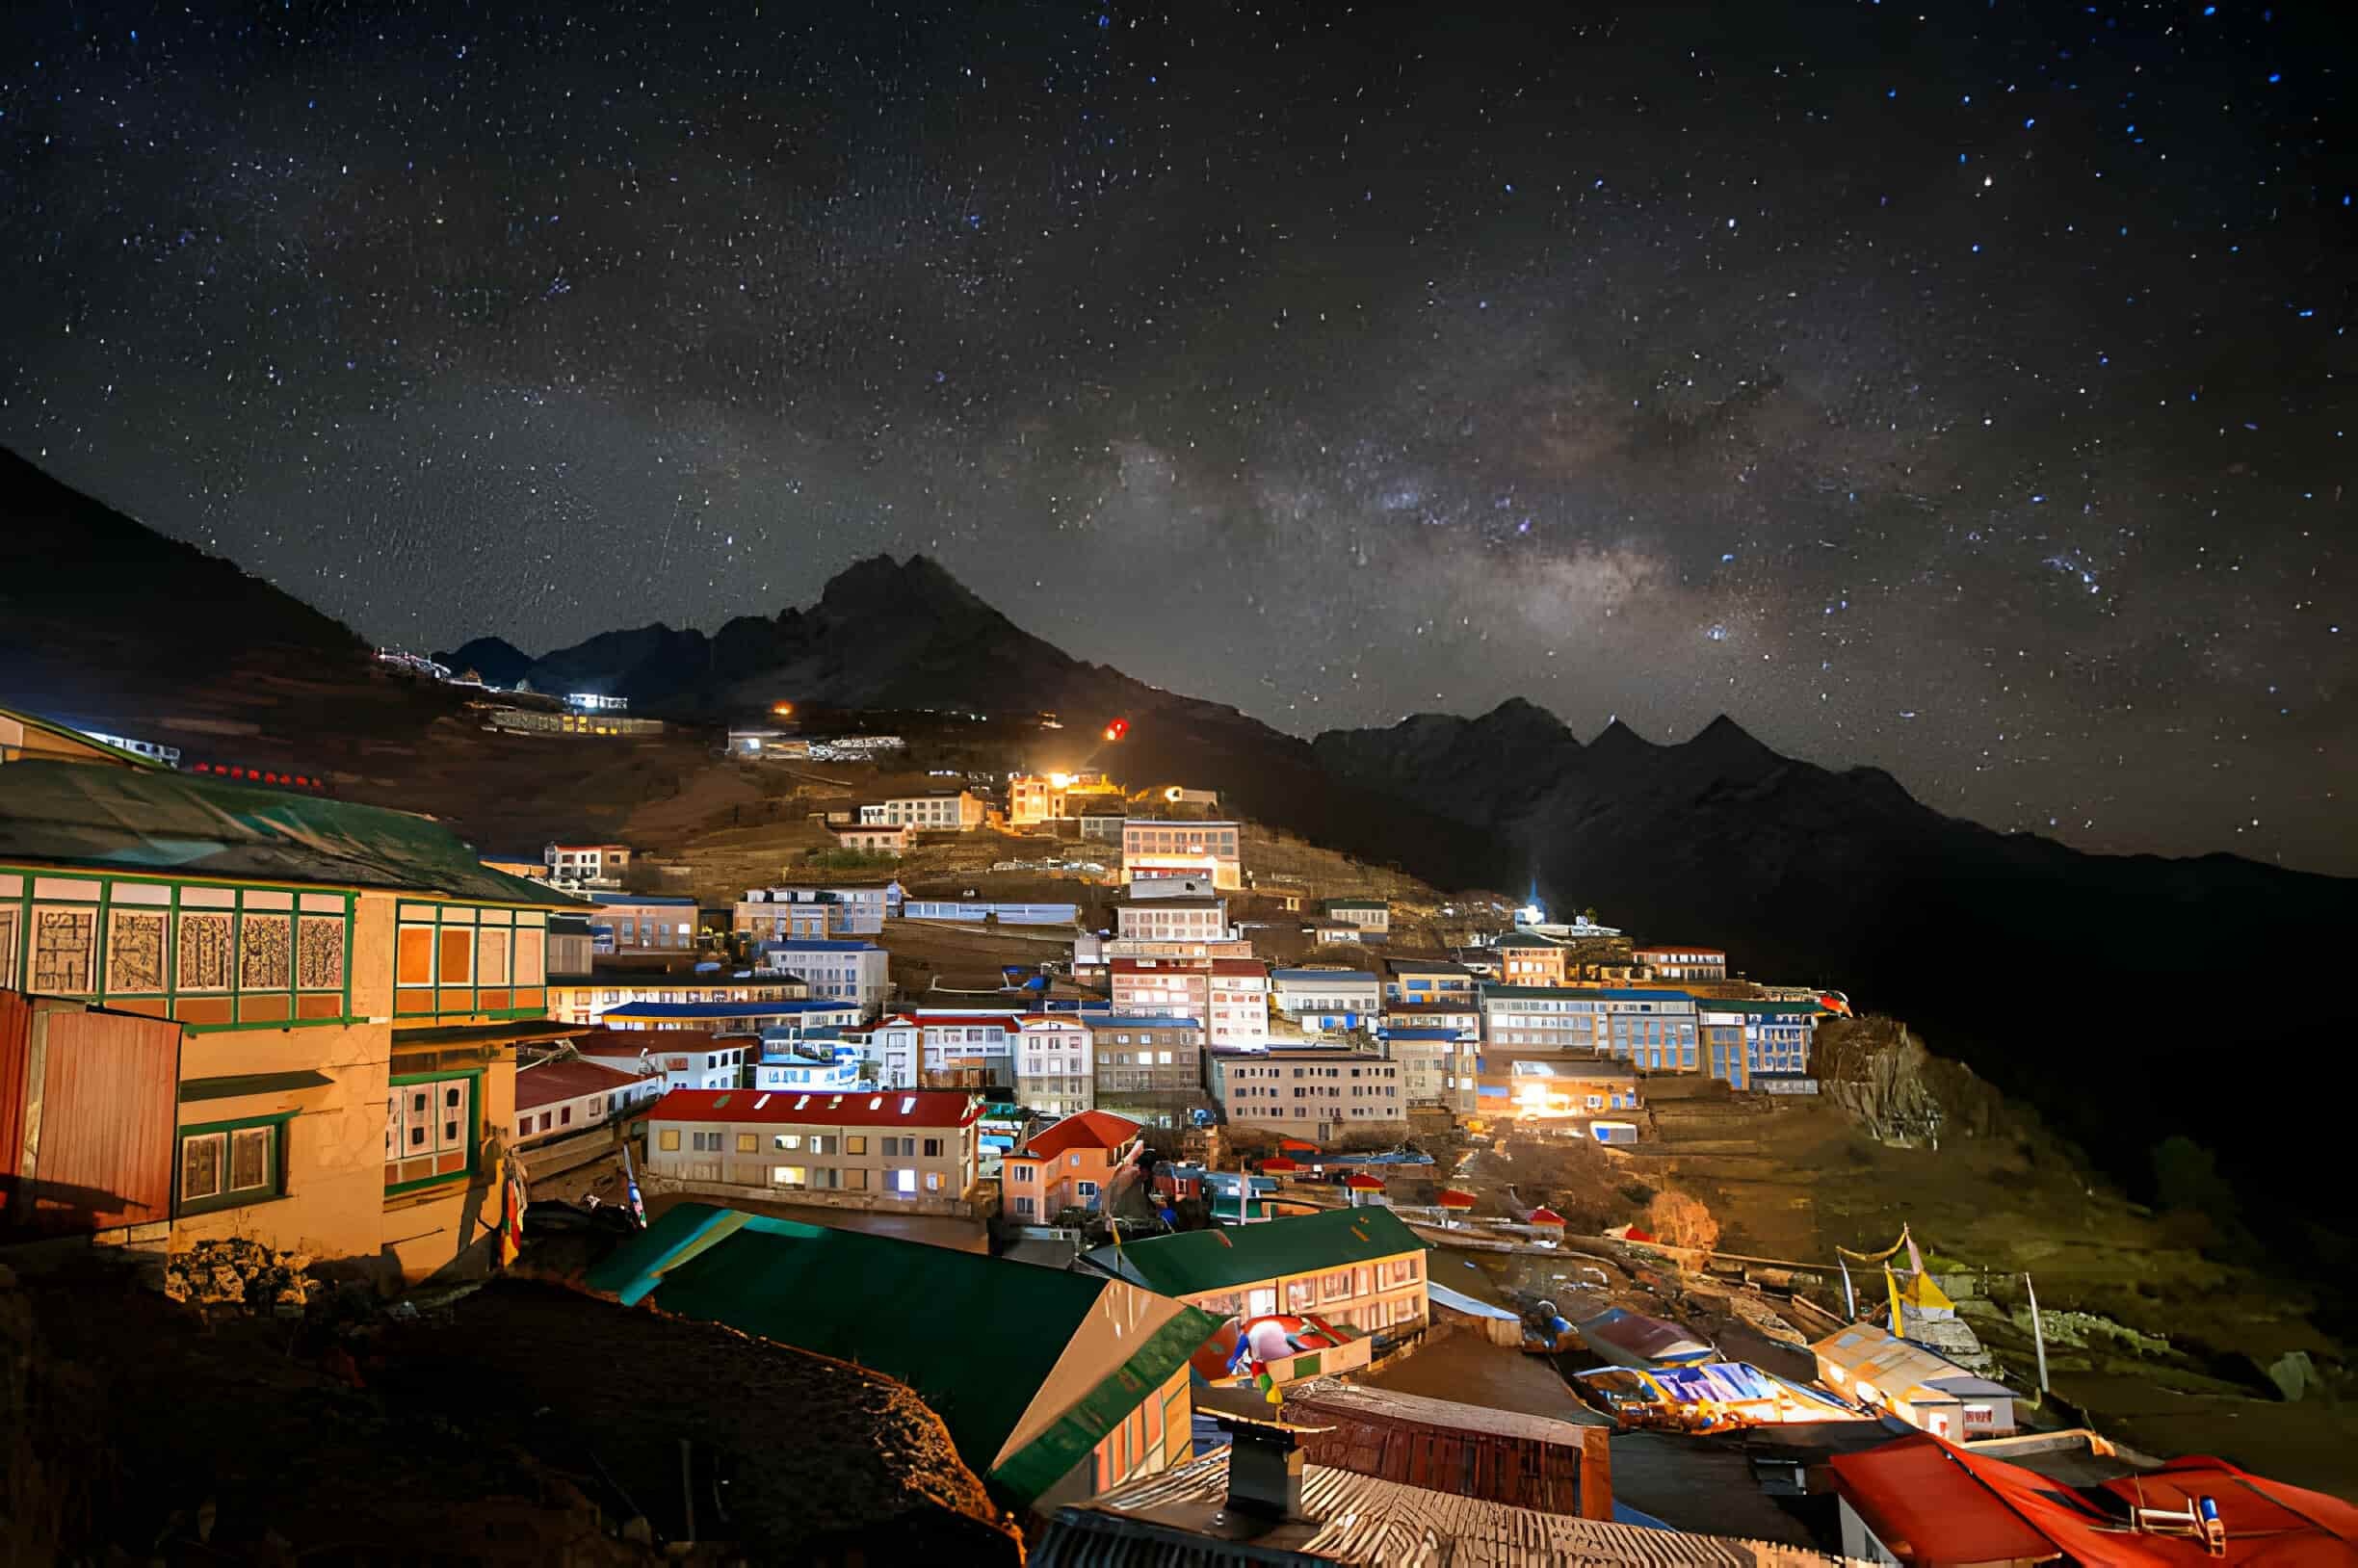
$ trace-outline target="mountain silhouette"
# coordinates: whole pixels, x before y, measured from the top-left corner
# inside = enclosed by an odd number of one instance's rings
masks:
[[[1931,810],[1876,768],[1835,771],[1779,755],[1723,716],[1685,744],[1655,745],[1617,721],[1585,746],[1550,715],[1517,702],[1472,720],[1422,714],[1388,728],[1325,732],[1313,750],[1330,773],[1497,836],[1534,870],[1540,889],[1562,907],[1597,906],[1603,919],[1651,939],[1718,945],[1753,979],[1845,988],[1857,1006],[1905,1017],[1949,1053],[2031,1104],[2137,1190],[2150,1184],[2154,1147],[2175,1133],[2216,1150],[2247,1184],[2322,1215],[2328,1189],[2278,1179],[2334,1142],[2339,1117],[2332,1093],[2276,1092],[2246,1102],[2222,1101],[2220,1074],[2263,1061],[2313,1072],[2358,1023],[2349,989],[2330,983],[2347,931],[2358,929],[2358,882],[2277,869],[2222,853],[2188,859],[2087,854],[2030,834],[2004,834]]]

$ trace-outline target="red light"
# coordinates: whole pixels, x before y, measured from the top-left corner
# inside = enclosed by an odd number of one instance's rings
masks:
[[[1126,737],[1129,727],[1127,720],[1123,719],[1116,719],[1108,725],[1104,733],[1106,741],[1117,742]]]

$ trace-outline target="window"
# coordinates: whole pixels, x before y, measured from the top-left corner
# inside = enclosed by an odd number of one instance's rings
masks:
[[[676,1129],[664,1129],[659,1134],[659,1150],[676,1152],[680,1147],[680,1132]]]
[[[782,1187],[802,1188],[808,1185],[808,1167],[794,1165],[772,1166],[771,1180],[773,1185]]]
[[[33,911],[33,948],[29,988],[38,993],[87,993],[93,989],[97,910],[36,906]]]
[[[801,1146],[801,1135],[773,1135],[773,1147],[778,1151],[798,1151]]]
[[[869,1186],[869,1171],[864,1168],[847,1168],[841,1171],[841,1188],[851,1190],[866,1190]]]
[[[395,1078],[389,1097],[384,1177],[389,1190],[472,1172],[475,1157],[475,1098],[478,1074],[446,1078]]]
[[[909,1167],[887,1170],[888,1189],[898,1194],[911,1194],[915,1191],[917,1172]]]
[[[281,1192],[279,1144],[287,1118],[278,1117],[260,1122],[182,1130],[176,1212],[187,1214],[266,1200]]]

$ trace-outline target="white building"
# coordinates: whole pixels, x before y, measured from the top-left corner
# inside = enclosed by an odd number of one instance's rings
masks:
[[[1215,897],[1167,897],[1122,902],[1116,905],[1117,935],[1125,941],[1220,941],[1234,939],[1227,919],[1227,901]]]
[[[1669,981],[1723,981],[1727,976],[1727,954],[1722,950],[1676,947],[1639,947],[1633,950],[1633,961],[1650,969],[1654,979]]]
[[[1073,1014],[1040,1014],[1022,1017],[1013,1039],[1016,1097],[1019,1104],[1059,1118],[1094,1108],[1094,1070],[1092,1031]]]
[[[619,1068],[594,1059],[560,1059],[524,1063],[516,1073],[514,1121],[516,1137],[522,1145],[550,1140],[620,1120],[634,1108],[652,1104],[667,1088],[666,1077]]]
[[[1258,958],[1215,958],[1211,960],[1207,1043],[1214,1048],[1257,1047],[1269,1039],[1270,981],[1268,967]]]
[[[1406,1119],[1401,1065],[1373,1055],[1324,1046],[1210,1055],[1214,1090],[1231,1125],[1265,1127],[1323,1142],[1348,1133],[1383,1129]]]
[[[888,919],[898,916],[904,892],[897,880],[878,885],[827,885],[795,884],[749,890],[733,910],[732,928],[763,941],[790,940],[799,937],[832,937],[879,934]]]
[[[912,1088],[952,1077],[979,1087],[1011,1089],[1017,1081],[1015,1040],[1024,1018],[1034,1016],[1003,1009],[934,1009],[888,1014],[870,1029],[870,1055],[877,1064],[879,1085],[889,1088]]]
[[[1136,818],[1125,820],[1122,829],[1124,883],[1134,884],[1175,877],[1209,878],[1218,890],[1242,887],[1241,826],[1237,822],[1199,822]]]
[[[809,997],[852,1002],[860,1008],[860,1022],[875,1018],[880,1012],[890,994],[888,952],[872,943],[840,939],[794,938],[762,944],[760,965],[763,970],[798,976],[807,984]]]
[[[1271,974],[1271,1001],[1275,1010],[1299,1025],[1306,1034],[1372,1026],[1380,1009],[1381,984],[1373,972],[1314,969],[1277,969]]]
[[[868,826],[906,826],[917,829],[969,830],[982,826],[986,816],[986,803],[980,797],[962,790],[891,798],[859,806],[859,823]]]
[[[1382,900],[1353,899],[1334,899],[1323,902],[1322,913],[1329,921],[1354,927],[1364,933],[1380,935],[1389,933],[1391,914],[1388,902]]]
[[[595,888],[620,889],[633,853],[629,847],[616,844],[590,845],[551,844],[544,849],[544,861],[549,869],[548,878],[555,887],[575,891]]]
[[[864,823],[857,824],[829,823],[829,829],[841,849],[871,853],[888,854],[896,857],[905,854],[913,841],[913,829],[905,823],[889,825]]]
[[[691,952],[697,949],[700,912],[695,899],[683,896],[593,891],[588,895],[595,906],[588,912],[595,952],[616,954],[656,954]],[[601,928],[608,933],[604,939],[596,939]]]
[[[761,1057],[752,1063],[752,1087],[758,1090],[787,1090],[832,1093],[852,1091],[863,1086],[863,1066],[857,1048],[837,1049],[834,1045],[823,1042],[773,1044],[765,1040]]]
[[[1176,875],[1144,879],[1134,882],[1125,890],[1128,900],[1133,902],[1152,900],[1216,897],[1219,890],[1210,876]]]
[[[582,1040],[575,1045],[581,1058],[628,1074],[650,1076],[665,1093],[673,1088],[733,1088],[741,1085],[748,1059],[760,1056],[758,1045],[746,1036],[720,1037],[682,1032],[647,1032],[648,1046],[639,1050],[612,1040]]]

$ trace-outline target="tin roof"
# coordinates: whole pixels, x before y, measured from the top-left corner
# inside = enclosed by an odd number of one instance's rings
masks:
[[[1100,1248],[1086,1255],[1096,1267],[1167,1295],[1184,1295],[1278,1277],[1328,1270],[1339,1265],[1373,1261],[1425,1250],[1425,1244],[1388,1209],[1369,1206],[1287,1217],[1243,1227],[1186,1232],[1131,1242],[1120,1248]]]
[[[1114,1150],[1139,1136],[1142,1123],[1103,1111],[1089,1110],[1063,1117],[1030,1139],[1018,1153],[1023,1158],[1052,1158],[1075,1149]]]
[[[351,802],[193,778],[170,771],[29,760],[0,768],[0,859],[167,875],[394,890],[537,908],[581,910],[581,901],[484,866],[471,849],[445,826],[421,816]]]
[[[646,1077],[590,1060],[568,1059],[527,1064],[517,1070],[514,1094],[516,1111],[521,1111],[596,1093],[606,1093],[650,1082]]]
[[[1303,1466],[1301,1520],[1260,1523],[1226,1510],[1228,1448],[1198,1460],[1133,1481],[1059,1511],[1030,1558],[1035,1568],[1128,1568],[1185,1563],[1191,1568],[1311,1561],[1365,1568],[1453,1563],[1494,1568],[1797,1568],[1839,1561],[1814,1552],[1649,1529],[1523,1507],[1395,1482],[1316,1463]]]
[[[1027,1503],[1059,1480],[1173,1374],[1218,1325],[1211,1316],[1114,1280],[843,1229],[817,1227],[690,1202],[668,1210],[645,1232],[626,1240],[589,1274],[589,1285],[633,1306],[649,1297],[667,1313],[716,1322],[903,1379],[939,1412],[965,1462]],[[878,1311],[879,1302],[932,1302],[937,1310]]]

